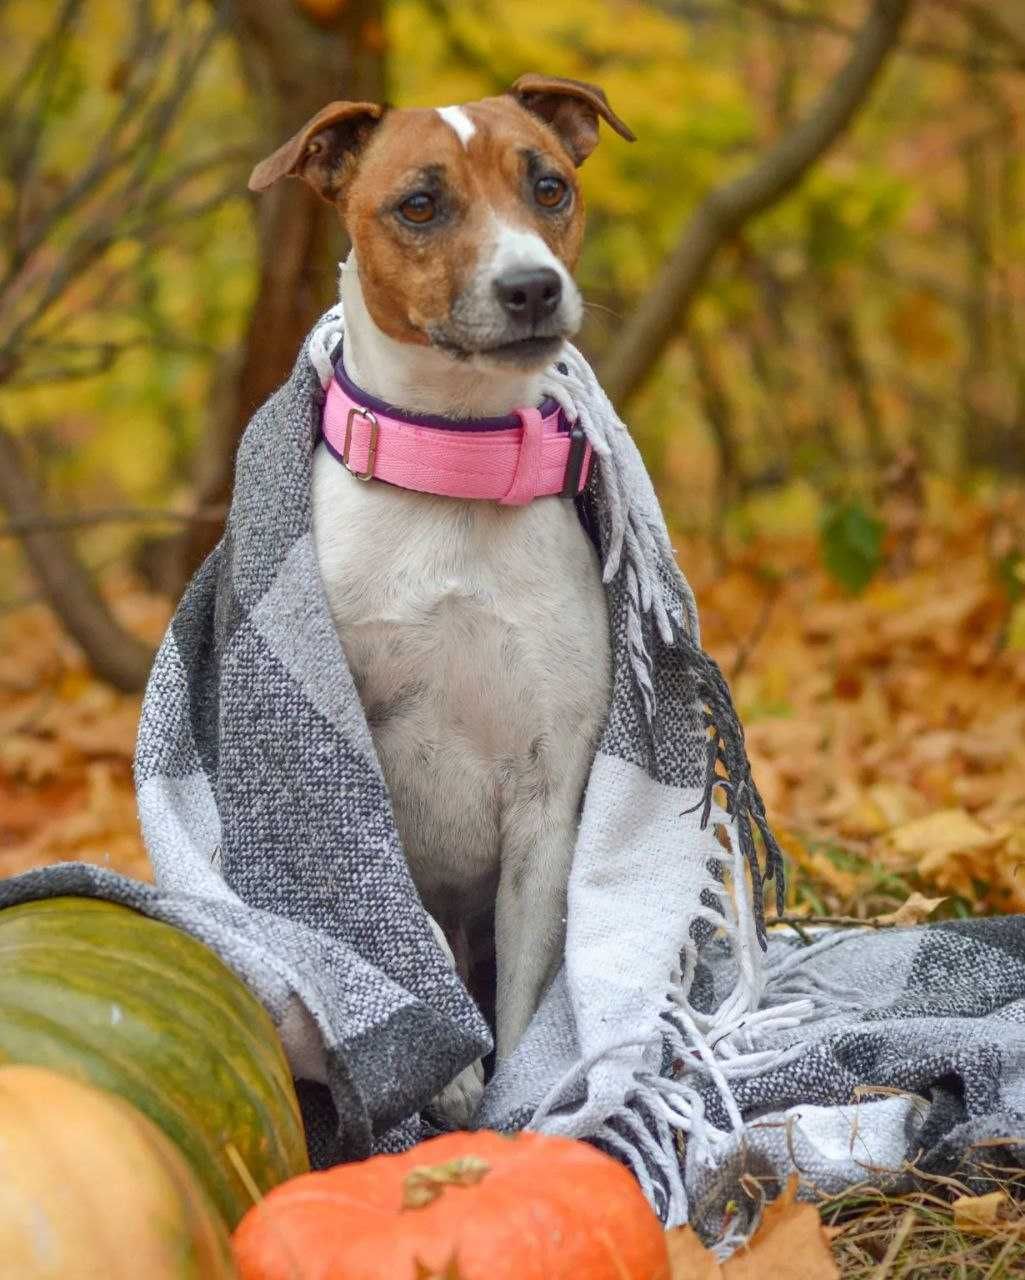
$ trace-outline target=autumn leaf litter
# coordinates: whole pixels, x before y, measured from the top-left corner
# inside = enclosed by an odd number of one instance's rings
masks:
[[[702,604],[705,645],[732,678],[757,779],[791,862],[788,914],[799,920],[825,915],[867,919],[888,927],[944,916],[1025,910],[1025,628],[1012,571],[1025,547],[1025,496],[963,497],[945,489],[903,530],[899,572],[882,568],[859,595],[849,595],[827,572],[814,530],[797,536],[760,528],[722,549],[705,538],[679,538],[678,549]],[[46,609],[32,604],[0,616],[0,875],[67,858],[83,858],[139,877],[149,875],[134,812],[130,765],[140,699],[112,691],[91,676]],[[1021,1273],[1025,1251],[1021,1182],[1008,1177],[994,1157],[988,1191],[922,1176],[918,1192],[900,1197],[858,1187],[815,1208],[788,1195],[770,1207],[752,1245],[721,1264],[686,1230],[671,1235],[676,1280],[712,1280],[922,1277],[1000,1280]],[[120,573],[104,583],[119,614],[155,644],[168,618],[169,605]]]

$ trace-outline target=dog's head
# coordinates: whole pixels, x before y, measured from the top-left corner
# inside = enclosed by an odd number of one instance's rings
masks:
[[[338,208],[355,249],[361,286],[369,313],[379,328],[398,341],[438,347],[455,357],[498,362],[527,369],[546,364],[580,324],[582,303],[571,275],[581,245],[584,216],[575,170],[597,145],[599,118],[628,140],[634,139],[598,87],[570,80],[526,74],[506,94],[457,107],[397,110],[368,103],[336,102],[328,105],[291,139],[254,169],[249,186],[259,192],[284,176],[299,176]]]

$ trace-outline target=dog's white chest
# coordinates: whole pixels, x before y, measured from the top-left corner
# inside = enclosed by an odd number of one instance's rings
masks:
[[[399,831],[418,887],[432,913],[442,918],[484,906],[493,895],[502,848],[533,840],[545,825],[574,819],[595,743],[606,716],[610,689],[608,619],[598,560],[571,504],[556,498],[539,500],[522,509],[436,498],[354,480],[321,445],[313,462],[314,537],[330,608],[357,684],[394,805]]]

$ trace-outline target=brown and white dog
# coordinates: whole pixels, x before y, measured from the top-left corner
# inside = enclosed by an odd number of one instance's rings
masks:
[[[548,496],[520,506],[436,496],[358,480],[321,445],[313,463],[314,536],[329,605],[363,702],[411,872],[428,911],[449,937],[483,917],[493,924],[497,974],[496,1040],[499,1059],[515,1048],[562,958],[567,884],[584,787],[610,698],[608,618],[597,556],[571,501]],[[581,244],[584,216],[575,170],[597,144],[599,118],[632,139],[599,88],[574,81],[528,75],[504,95],[440,109],[389,109],[370,103],[333,102],[254,170],[249,186],[260,191],[285,175],[301,177],[338,208],[354,247],[342,273],[345,370],[352,384],[400,410],[463,420],[501,415],[539,402],[542,374],[580,324],[583,303],[571,275]],[[479,1095],[480,1070],[469,1070],[439,1100],[454,1120],[465,1122]]]

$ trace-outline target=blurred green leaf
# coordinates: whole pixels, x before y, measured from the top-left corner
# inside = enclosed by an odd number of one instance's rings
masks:
[[[856,499],[844,503],[833,505],[826,509],[820,525],[820,544],[823,563],[832,577],[846,590],[852,594],[860,594],[883,565],[884,523]]]
[[[1001,557],[996,563],[996,571],[998,579],[1010,603],[1015,604],[1025,597],[1025,556],[1020,551],[1014,550]]]
[[[1011,612],[1008,624],[1005,645],[1009,650],[1017,652],[1025,652],[1025,599],[1017,603]]]

